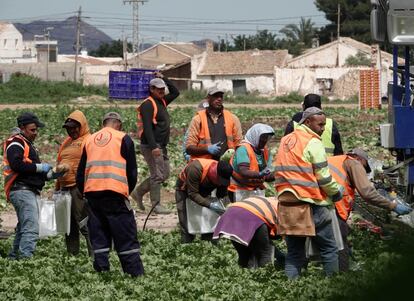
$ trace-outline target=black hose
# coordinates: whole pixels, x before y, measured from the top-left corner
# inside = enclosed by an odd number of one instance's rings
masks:
[[[160,202],[161,201],[157,201],[156,203],[152,205],[152,207],[149,212],[144,222],[143,228],[142,231],[145,231],[146,225],[147,222],[149,217],[155,208]]]

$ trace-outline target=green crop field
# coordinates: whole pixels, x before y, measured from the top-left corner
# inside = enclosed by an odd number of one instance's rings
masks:
[[[83,244],[83,254],[77,257],[70,257],[65,253],[64,238],[56,237],[40,241],[34,258],[29,261],[10,261],[5,258],[13,239],[0,241],[0,300],[127,300],[339,300],[390,300],[389,294],[395,300],[403,293],[410,290],[412,280],[413,256],[413,241],[411,233],[396,233],[391,240],[381,240],[378,235],[355,229],[352,235],[357,270],[328,279],[323,277],[321,267],[313,262],[302,279],[288,282],[283,271],[277,270],[271,265],[258,270],[245,270],[238,267],[236,253],[229,242],[222,240],[218,246],[197,240],[194,244],[180,245],[178,231],[165,234],[150,231],[138,232],[142,247],[141,253],[146,272],[144,277],[136,279],[123,275],[115,253],[111,255],[112,271],[104,274],[95,274]],[[326,109],[328,115],[338,122],[345,150],[363,146],[372,156],[390,163],[392,159],[389,153],[377,145],[379,138],[378,125],[386,119],[386,110],[362,112],[357,110],[338,107]],[[59,106],[55,108],[45,107],[32,110],[46,123],[46,128],[42,129],[36,142],[43,160],[51,163],[55,162],[57,149],[65,134],[62,124],[74,107]],[[254,105],[250,107],[231,110],[241,119],[244,133],[253,123],[262,122],[272,125],[277,133],[271,145],[275,152],[287,122],[298,109],[292,108],[264,109]],[[172,175],[164,187],[166,191],[173,192],[176,176],[184,165],[181,149],[183,135],[194,112],[192,108],[177,108],[171,111],[172,122],[171,141],[169,148]],[[136,124],[136,111],[132,108],[104,108],[97,106],[80,109],[87,115],[92,131],[98,130],[103,113],[113,110],[121,113],[124,119],[124,130],[135,138]],[[0,114],[0,133],[3,141],[15,123],[16,117],[22,110],[2,110]],[[141,155],[138,155],[140,182],[148,172]],[[12,210],[1,195],[2,210]],[[282,249],[285,243],[278,241]],[[52,189],[50,183],[45,190]],[[173,209],[174,203],[169,204]]]

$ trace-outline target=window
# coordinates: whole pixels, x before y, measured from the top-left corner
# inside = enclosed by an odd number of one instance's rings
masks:
[[[247,94],[246,81],[244,80],[232,80],[233,88],[233,94],[239,95],[243,95]]]
[[[3,48],[6,49],[7,49],[7,39],[4,39],[3,44]]]
[[[15,47],[17,50],[18,46],[18,39],[15,39]]]

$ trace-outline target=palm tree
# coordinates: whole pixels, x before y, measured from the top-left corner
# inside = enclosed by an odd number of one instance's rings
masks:
[[[291,42],[297,43],[301,43],[305,47],[311,47],[312,43],[316,30],[314,22],[310,19],[306,19],[302,17],[299,25],[295,24],[289,24],[282,28],[280,32],[285,35],[287,40]]]

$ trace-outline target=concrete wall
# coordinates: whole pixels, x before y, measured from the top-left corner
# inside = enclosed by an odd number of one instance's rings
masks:
[[[22,34],[11,24],[7,24],[5,29],[0,34],[0,63],[3,63],[3,59],[17,58],[21,58],[23,55],[23,41]]]
[[[0,73],[6,73],[10,74],[14,73],[19,72],[34,76],[44,80],[46,79],[46,69],[47,71],[46,63],[42,64],[36,63],[20,63],[18,64],[0,64]],[[48,68],[49,80],[56,81],[73,80],[74,76],[74,63],[49,63]],[[82,67],[78,65],[78,75],[80,74]]]
[[[109,72],[110,70],[115,71],[124,71],[123,66],[119,65],[100,65],[98,66],[86,65],[82,67],[82,74],[83,84],[86,85],[104,85],[108,86],[109,84]]]
[[[368,68],[359,68],[275,68],[275,91],[276,95],[285,95],[294,92],[304,95],[309,93],[324,94],[329,97],[336,98],[345,99],[358,94],[359,90],[359,70],[367,69]],[[331,91],[324,90],[323,82],[330,82],[331,79],[333,83],[326,85],[331,88]]]
[[[197,83],[193,85],[193,89],[207,89],[213,86],[216,86],[228,92],[233,93],[233,85],[232,80],[246,80],[246,89],[248,93],[257,93],[264,96],[269,96],[274,94],[274,80],[273,76],[266,76],[246,75],[241,76],[233,75],[235,76],[228,75],[230,76],[198,76],[194,81]],[[200,86],[197,82],[201,82],[201,88]]]

